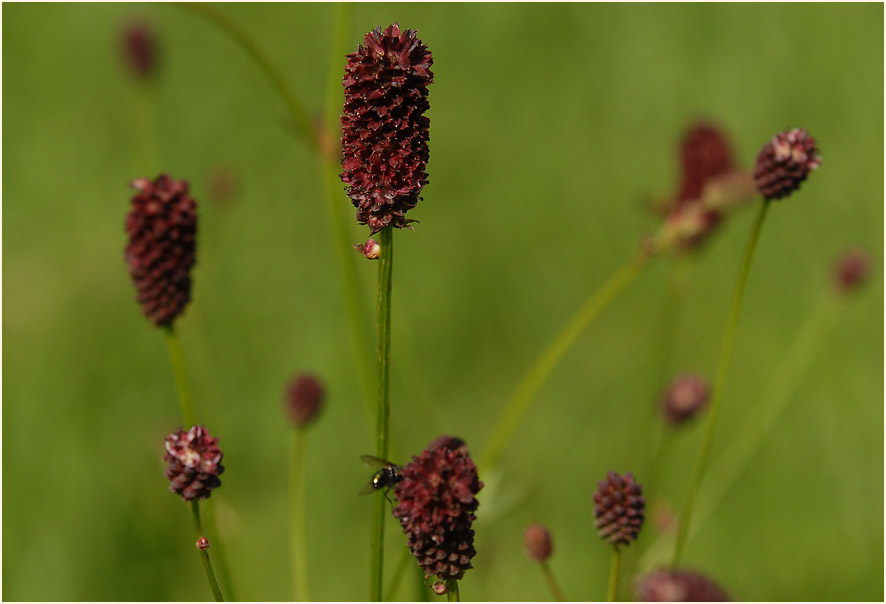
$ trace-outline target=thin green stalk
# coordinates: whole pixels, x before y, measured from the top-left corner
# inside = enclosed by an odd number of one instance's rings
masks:
[[[607,601],[612,602],[616,601],[618,586],[621,551],[616,547],[614,549],[611,561],[611,565],[609,583],[607,593]]]
[[[448,591],[447,592],[447,598],[449,602],[459,602],[460,598],[458,582],[456,579],[448,579],[446,583]]]
[[[387,460],[388,452],[390,336],[391,298],[393,251],[393,227],[386,227],[379,233],[381,250],[378,262],[378,318],[376,440],[376,456]],[[377,497],[374,504],[370,546],[371,550],[370,569],[370,600],[380,602],[382,595],[383,565],[383,542],[386,501],[383,497]]]
[[[765,199],[760,208],[752,228],[745,250],[738,276],[724,333],[710,406],[707,416],[706,429],[693,475],[690,484],[683,515],[680,519],[672,564],[675,566],[679,563],[685,543],[699,486],[705,470],[720,407],[720,403],[732,349],[737,329],[738,318],[749,271],[761,230],[771,202],[769,199]]]
[[[542,352],[509,399],[493,429],[491,437],[479,458],[479,466],[481,474],[489,470],[498,460],[504,448],[512,436],[520,420],[529,407],[534,397],[559,362],[581,334],[598,314],[624,289],[636,278],[649,259],[649,254],[641,253],[617,271],[614,275],[592,294]]]
[[[542,569],[555,601],[562,602],[566,601],[562,591],[556,581],[552,571],[548,563],[546,562],[541,562]]]
[[[231,601],[238,601],[225,548],[223,547],[224,543],[220,536],[215,518],[214,509],[215,499],[210,498],[204,501],[204,515],[206,529],[212,542],[215,553],[215,558],[218,564],[221,578]]]
[[[173,323],[163,327],[166,337],[169,355],[172,366],[184,424],[183,428],[187,430],[196,423],[193,405],[187,380],[182,352],[179,340]]]
[[[218,602],[224,601],[213,571],[209,556],[208,549],[199,550],[201,558],[207,577],[209,584],[215,599]],[[204,536],[201,524],[199,505],[198,500],[194,499],[191,504],[196,536],[198,540]]]
[[[301,103],[281,72],[264,51],[236,22],[210,4],[191,2],[175,2],[174,4],[206,19],[217,26],[233,40],[255,63],[260,70],[267,78],[274,89],[285,103],[297,133],[304,141],[314,148],[319,148],[321,143],[317,130],[312,126],[308,112]]]
[[[307,554],[305,531],[303,458],[304,460],[304,433],[297,428],[293,433],[290,463],[290,495],[291,515],[290,519],[293,590],[295,601],[310,601],[308,583]]]
[[[409,561],[411,554],[408,548],[404,548],[400,559],[388,586],[387,594],[383,601],[393,601],[395,594]]]

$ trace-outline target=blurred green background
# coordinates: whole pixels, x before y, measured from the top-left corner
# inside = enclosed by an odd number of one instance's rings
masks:
[[[504,402],[543,346],[589,294],[625,261],[657,223],[643,205],[677,187],[677,141],[694,118],[709,118],[726,129],[745,168],[776,131],[802,125],[817,139],[824,163],[796,195],[772,207],[751,273],[713,454],[755,435],[735,432],[748,409],[778,374],[804,319],[829,288],[832,261],[847,246],[865,246],[873,256],[873,281],[844,307],[776,421],[720,506],[688,545],[684,562],[711,575],[738,600],[880,600],[883,596],[883,6],[879,4],[698,5],[360,5],[352,6],[346,31],[353,51],[368,30],[394,21],[416,30],[433,53],[430,182],[416,211],[416,231],[395,234],[391,431],[398,462],[409,459],[440,433],[459,434],[478,455]],[[162,439],[181,422],[163,336],[141,316],[123,259],[130,179],[164,172],[188,180],[199,205],[199,244],[192,303],[178,324],[198,416],[221,441],[227,471],[213,498],[239,598],[255,600],[290,599],[287,499],[290,431],[281,410],[284,385],[296,371],[313,370],[328,384],[327,410],[307,436],[307,531],[312,598],[356,601],[367,598],[370,500],[354,496],[372,473],[357,458],[374,450],[373,425],[365,412],[355,371],[328,211],[315,157],[287,129],[286,107],[241,49],[209,22],[174,5],[3,5],[3,598],[7,600],[208,600],[187,506],[166,490]],[[550,600],[541,572],[524,556],[521,532],[532,521],[549,525],[557,546],[551,565],[569,599],[603,599],[611,553],[595,535],[590,494],[608,469],[634,472],[642,484],[656,453],[655,404],[665,382],[678,370],[713,373],[737,267],[754,211],[736,213],[690,263],[691,281],[682,309],[669,302],[674,259],[659,258],[583,335],[538,395],[483,493],[475,529],[478,554],[460,586],[464,600]],[[219,5],[266,50],[310,109],[320,111],[329,80],[335,5]],[[146,85],[128,73],[120,52],[120,29],[134,19],[154,27],[162,55],[157,77]],[[663,497],[680,508],[701,434],[699,421],[677,436],[659,481]],[[362,283],[361,309],[371,325],[376,266],[348,251]],[[386,570],[392,575],[406,539],[389,519]],[[650,520],[627,561],[628,572],[658,535]],[[411,571],[396,597],[413,600],[428,593]],[[211,185],[221,172],[237,182],[226,199]],[[352,242],[365,240],[367,229],[352,225]],[[350,225],[353,213],[343,192],[339,198]],[[677,320],[674,346],[666,335]]]

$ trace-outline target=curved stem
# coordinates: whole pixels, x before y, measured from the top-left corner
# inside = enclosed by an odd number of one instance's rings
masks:
[[[493,430],[492,435],[485,449],[479,457],[479,466],[482,473],[494,465],[498,460],[504,448],[512,436],[520,420],[529,407],[535,395],[562,358],[594,318],[624,289],[635,279],[649,259],[649,255],[641,253],[620,269],[607,281],[591,295],[542,352],[509,399]]]
[[[566,601],[562,591],[556,581],[552,571],[548,563],[546,561],[541,563],[542,569],[555,601],[562,602]]]
[[[290,519],[291,539],[292,573],[295,600],[304,602],[310,601],[308,585],[307,553],[305,533],[304,494],[303,460],[304,456],[304,433],[300,430],[296,429],[293,434],[290,464],[290,493],[291,515]]]
[[[446,583],[448,591],[447,592],[447,600],[450,602],[460,602],[460,598],[458,582],[456,579],[448,579]]]
[[[736,331],[740,309],[749,271],[761,229],[771,203],[769,199],[764,199],[753,225],[740,267],[722,342],[710,407],[707,416],[706,429],[693,475],[690,484],[683,515],[680,520],[672,564],[678,565],[684,547],[699,485],[704,474],[720,407],[720,403]]]
[[[186,374],[180,343],[173,323],[163,327],[166,338],[169,355],[173,370],[177,391],[182,413],[183,420],[185,424],[183,428],[187,430],[196,423],[191,396]]]
[[[391,289],[392,283],[393,244],[393,227],[387,227],[380,232],[380,250],[378,274],[378,323],[377,376],[376,439],[376,455],[385,460],[388,454],[390,348]],[[374,506],[370,548],[371,552],[370,569],[371,600],[380,602],[382,595],[383,565],[383,541],[386,499],[376,496]]]
[[[321,143],[317,130],[312,126],[308,113],[286,81],[282,73],[264,52],[237,23],[208,3],[184,2],[176,2],[175,5],[190,11],[203,17],[217,26],[223,31],[248,55],[267,78],[275,90],[283,100],[293,121],[293,126],[300,137],[312,147],[319,148]]]
[[[609,583],[607,593],[607,602],[615,602],[617,594],[621,554],[619,549],[616,547],[614,549],[611,561],[611,565]]]
[[[208,553],[208,549],[199,550],[201,558],[207,577],[211,589],[216,601],[219,602],[224,601],[212,568],[211,562]],[[198,540],[204,536],[201,523],[199,505],[199,501],[195,499],[191,501],[192,513],[195,529],[195,533]]]

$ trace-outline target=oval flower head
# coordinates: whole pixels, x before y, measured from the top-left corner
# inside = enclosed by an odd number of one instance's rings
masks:
[[[777,133],[770,142],[763,147],[757,157],[754,172],[755,183],[759,193],[768,199],[779,199],[787,196],[799,188],[800,184],[807,178],[810,172],[822,165],[814,139],[808,136],[806,131],[800,127],[789,131]]]
[[[645,503],[641,487],[630,472],[620,475],[613,471],[609,471],[605,480],[598,482],[598,488],[593,497],[596,521],[595,525],[601,538],[618,549],[629,544],[636,539],[644,521]]]
[[[471,560],[476,553],[473,544],[474,533],[472,527],[478,502],[475,496],[483,486],[478,476],[476,467],[460,439],[447,437],[439,438],[403,468],[403,480],[396,485],[395,492],[398,504],[393,510],[394,517],[398,518],[407,537],[410,550],[427,577],[435,574],[440,580],[461,579],[466,570],[472,568]]]
[[[169,463],[164,475],[170,480],[169,490],[181,496],[185,502],[195,499],[207,499],[213,490],[221,485],[219,475],[225,471],[221,463],[223,453],[218,447],[218,438],[213,438],[204,426],[194,425],[187,432],[180,429],[167,436],[165,444],[166,452],[163,460]]]
[[[429,119],[423,115],[429,109],[427,86],[433,82],[431,54],[412,29],[401,30],[395,23],[383,31],[379,27],[368,33],[356,52],[349,55],[344,78],[345,100],[342,118],[342,180],[348,187],[347,193],[356,209],[358,222],[369,226],[373,234],[388,226],[403,228],[413,221],[405,219],[406,212],[416,206],[421,190],[427,182],[426,165],[428,159]]]

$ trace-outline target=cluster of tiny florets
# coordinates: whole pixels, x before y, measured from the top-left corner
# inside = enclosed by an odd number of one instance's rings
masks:
[[[755,184],[759,193],[768,199],[779,199],[789,195],[798,188],[812,170],[816,169],[822,164],[814,139],[809,136],[803,128],[796,128],[789,131],[777,133],[770,142],[765,145],[758,155],[754,171]]]
[[[356,208],[358,222],[369,226],[372,234],[388,226],[403,228],[410,222],[404,215],[417,204],[421,190],[427,182],[426,166],[428,158],[429,120],[424,114],[428,108],[428,86],[433,80],[431,54],[412,29],[401,30],[396,22],[383,31],[379,28],[368,33],[356,52],[349,55],[344,78],[345,100],[342,118],[342,180],[348,187],[348,195]]]
[[[731,601],[725,591],[710,579],[699,573],[692,571],[676,570],[657,570],[640,579],[636,586],[637,601],[660,602],[710,602]]]
[[[166,452],[164,459],[168,464],[165,475],[170,481],[169,490],[181,496],[184,501],[209,498],[212,490],[222,485],[219,476],[225,470],[221,464],[223,453],[218,447],[218,438],[213,438],[203,426],[195,425],[187,431],[179,429],[168,436],[165,443]]]
[[[143,313],[156,325],[169,325],[182,313],[190,298],[191,282],[190,271],[195,263],[195,241],[197,225],[196,202],[188,195],[188,183],[183,180],[176,181],[164,173],[153,181],[145,178],[134,180],[130,185],[139,191],[131,199],[131,210],[127,216],[125,227],[130,240],[124,253]]]
[[[609,471],[605,480],[598,482],[598,488],[593,497],[596,521],[595,525],[601,538],[617,548],[630,544],[637,536],[643,524],[645,507],[645,500],[642,494],[642,487],[636,482],[632,473],[620,475],[613,471]]]
[[[527,556],[532,560],[536,562],[546,562],[551,556],[553,552],[553,540],[549,530],[544,525],[538,524],[532,524],[524,531],[524,546]]]
[[[285,398],[285,408],[292,422],[298,427],[304,427],[313,421],[321,410],[325,396],[325,389],[322,383],[313,375],[305,373],[298,375],[293,378],[287,388]]]
[[[473,523],[478,503],[475,496],[483,486],[478,477],[477,470],[460,439],[447,437],[436,441],[403,468],[403,479],[395,486],[395,495],[398,502],[392,513],[399,520],[408,540],[408,546],[427,576],[436,575],[440,580],[461,579],[466,570],[472,568],[471,559],[475,556]]]

